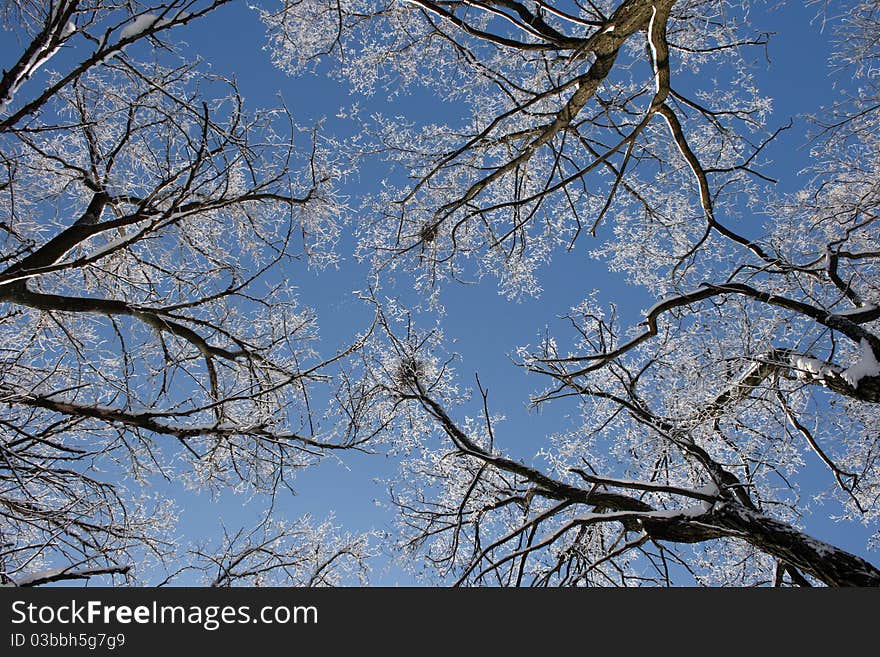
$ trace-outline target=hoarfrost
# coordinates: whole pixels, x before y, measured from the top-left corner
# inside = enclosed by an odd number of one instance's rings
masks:
[[[841,373],[841,377],[854,388],[857,387],[862,378],[880,376],[880,364],[877,360],[869,342],[863,338],[860,342],[860,354],[858,360],[852,365]]]

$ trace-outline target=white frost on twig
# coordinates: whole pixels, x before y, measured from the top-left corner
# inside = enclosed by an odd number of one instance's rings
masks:
[[[792,364],[796,371],[797,378],[804,381],[820,379],[824,379],[835,374],[835,370],[825,362],[819,359],[807,356],[798,356],[794,359]]]
[[[125,40],[136,36],[150,29],[159,23],[159,17],[152,14],[144,14],[135,18],[130,24],[123,28],[120,34],[120,39]]]
[[[33,573],[14,580],[15,585],[20,587],[29,586],[36,582],[54,579],[65,574],[70,570],[70,566],[57,568],[49,569]]]
[[[863,338],[860,342],[860,351],[859,358],[849,367],[841,373],[841,377],[848,383],[855,388],[863,378],[880,376],[880,364],[877,360],[869,342]]]

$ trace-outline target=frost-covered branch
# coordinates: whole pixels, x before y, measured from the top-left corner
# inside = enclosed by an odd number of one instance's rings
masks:
[[[173,0],[143,3],[55,1],[11,7],[4,15],[8,28],[23,43],[23,52],[4,72],[0,88],[0,207],[4,208],[0,238],[0,403],[0,572],[11,581],[39,583],[124,574],[128,581],[147,581],[153,568],[181,558],[172,538],[175,513],[169,501],[152,498],[143,484],[154,476],[214,491],[230,486],[269,496],[288,486],[296,470],[320,460],[327,451],[360,447],[346,436],[346,420],[317,424],[314,396],[330,395],[335,374],[369,337],[370,327],[353,328],[349,343],[328,356],[316,352],[316,314],[300,305],[288,277],[299,258],[317,268],[335,261],[338,224],[346,204],[335,188],[349,164],[313,127],[298,132],[285,106],[250,112],[234,82],[210,71],[178,43],[187,26],[223,9],[229,0]]]

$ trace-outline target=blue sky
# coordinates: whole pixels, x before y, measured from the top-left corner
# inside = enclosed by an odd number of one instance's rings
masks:
[[[457,368],[465,384],[471,384],[476,371],[489,389],[492,407],[507,417],[498,434],[499,447],[528,460],[536,451],[540,438],[565,427],[565,413],[560,410],[537,416],[526,409],[529,394],[539,389],[543,383],[512,366],[507,355],[520,345],[534,343],[540,332],[595,287],[601,289],[603,301],[616,300],[627,323],[635,323],[650,300],[643,290],[628,286],[586,254],[594,245],[584,238],[571,253],[557,253],[542,279],[544,291],[540,298],[511,303],[499,294],[493,281],[477,286],[451,286],[441,296],[448,313],[444,321],[445,331],[459,357]],[[772,125],[778,126],[795,117],[795,127],[781,136],[768,153],[775,163],[763,171],[778,178],[781,191],[795,191],[803,182],[796,173],[808,164],[804,122],[797,115],[817,111],[816,99],[833,98],[832,78],[819,72],[827,71],[828,37],[812,21],[816,7],[804,8],[802,2],[782,2],[775,11],[755,10],[755,30],[775,32],[768,49],[770,64],[765,63],[761,49],[753,50],[759,82],[775,97]],[[194,26],[181,37],[220,74],[234,77],[250,107],[270,107],[281,97],[302,125],[325,119],[326,131],[345,134],[352,124],[336,118],[337,111],[355,101],[341,85],[322,72],[293,80],[273,67],[264,49],[265,31],[255,12],[236,2]],[[385,499],[385,488],[375,480],[394,476],[394,460],[382,455],[346,454],[300,474],[295,481],[298,495],[284,495],[275,502],[277,510],[291,519],[310,512],[319,521],[332,511],[345,531],[390,530],[391,513],[375,503]],[[299,288],[302,302],[316,309],[322,333],[321,351],[327,355],[349,342],[369,321],[370,311],[351,291],[363,286],[367,268],[347,256],[338,269],[289,271],[290,277]],[[227,526],[251,525],[258,505],[242,506],[242,499],[226,494],[216,500],[179,490],[182,507],[180,531],[187,539],[216,535],[220,517]],[[865,549],[866,532],[833,524],[819,512],[809,526],[814,535],[876,561]],[[391,105],[381,95],[362,102],[366,108],[414,115],[427,122],[441,107],[422,94],[401,98]],[[405,573],[382,558],[372,583],[386,585],[413,583]],[[357,208],[357,198],[384,172],[370,168],[345,188]],[[5,38],[0,50],[4,67],[16,45]],[[810,465],[810,471],[824,477],[824,469]]]

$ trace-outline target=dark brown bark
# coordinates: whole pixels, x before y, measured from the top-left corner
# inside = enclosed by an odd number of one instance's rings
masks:
[[[738,538],[766,553],[778,558],[782,563],[811,575],[831,587],[855,586],[859,587],[880,586],[880,570],[862,558],[805,534],[786,523],[734,503],[720,503],[704,514],[698,515],[683,514],[667,517],[648,517],[641,521],[644,530],[652,539],[680,543],[695,543],[723,537]]]
[[[750,544],[815,577],[829,586],[880,586],[880,570],[862,558],[811,537],[785,523],[736,505],[720,505],[710,513],[711,522],[734,532]]]

